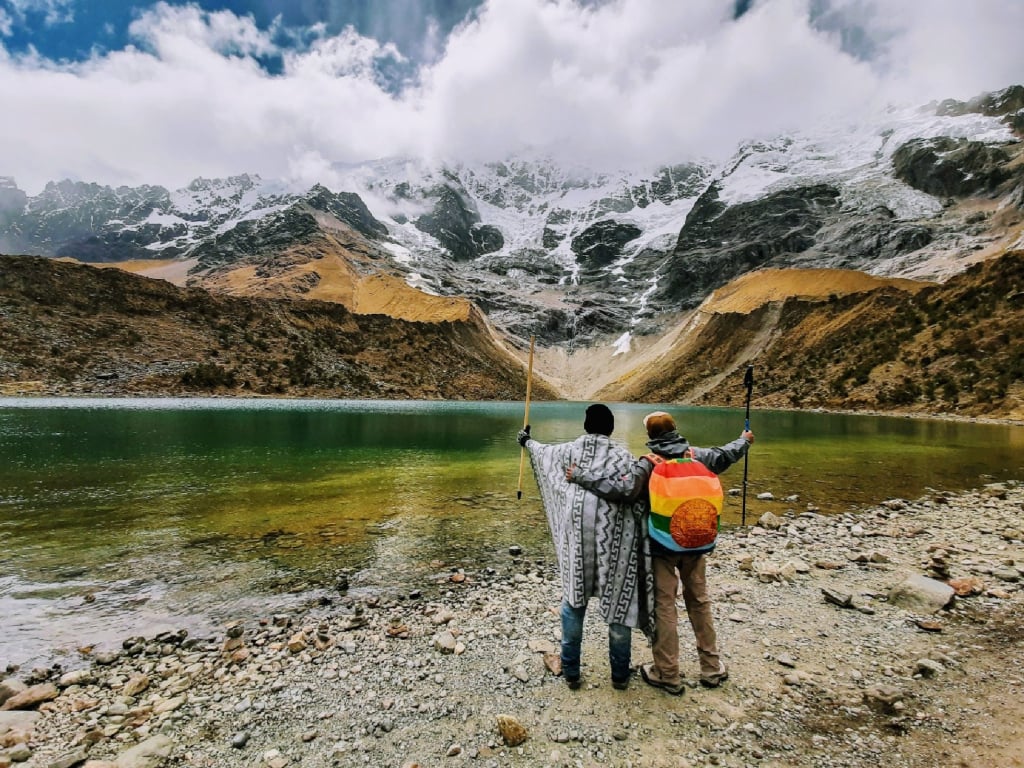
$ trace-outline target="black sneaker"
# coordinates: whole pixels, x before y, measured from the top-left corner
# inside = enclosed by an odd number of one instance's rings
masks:
[[[581,677],[570,677],[566,676],[565,679],[566,684],[570,690],[577,690],[581,687],[582,683]]]
[[[627,690],[629,683],[629,677],[621,680],[612,679],[612,685],[614,689],[619,690]]]

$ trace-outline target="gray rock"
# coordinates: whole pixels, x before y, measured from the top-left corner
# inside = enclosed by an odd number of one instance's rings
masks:
[[[47,768],[70,768],[86,761],[88,757],[86,750],[83,747],[53,760],[47,764]]]
[[[912,610],[925,613],[934,613],[948,606],[955,599],[955,593],[952,587],[942,582],[920,575],[912,574],[900,584],[892,588],[887,596],[890,603]]]
[[[896,712],[898,709],[897,705],[901,702],[904,697],[903,691],[893,686],[884,684],[876,684],[870,686],[863,691],[863,698],[865,702],[877,710],[890,714]]]
[[[244,748],[247,744],[250,738],[249,732],[245,731],[242,731],[235,733],[230,742],[232,747],[238,749]]]
[[[451,654],[455,652],[457,642],[453,634],[447,630],[438,634],[434,639],[434,648],[444,654]]]
[[[821,588],[825,601],[840,606],[838,607],[849,608],[853,607],[853,597],[852,595],[827,588]]]
[[[943,665],[936,661],[927,658],[917,659],[915,666],[914,674],[919,674],[923,677],[933,677],[945,671]]]

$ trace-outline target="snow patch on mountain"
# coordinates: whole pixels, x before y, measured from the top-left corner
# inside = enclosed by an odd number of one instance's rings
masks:
[[[901,146],[912,139],[945,136],[989,143],[1003,143],[1016,140],[1001,118],[981,115],[941,116],[925,109],[893,109],[880,116],[857,123],[837,123],[790,134],[771,142],[752,143],[741,148],[716,178],[720,188],[719,199],[728,205],[749,202],[782,189],[819,183],[832,183],[841,189],[847,202],[868,205],[885,204],[900,218],[926,217],[937,213],[942,208],[935,198],[912,189],[891,176],[892,154]]]

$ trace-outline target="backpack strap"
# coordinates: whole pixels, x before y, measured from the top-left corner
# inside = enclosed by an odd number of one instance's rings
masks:
[[[665,458],[653,453],[650,453],[642,456],[653,464],[655,467],[667,461]],[[693,460],[693,456],[692,449],[688,448],[684,453],[682,459]]]

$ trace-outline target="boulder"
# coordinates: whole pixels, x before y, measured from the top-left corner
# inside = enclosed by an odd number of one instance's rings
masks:
[[[955,593],[953,588],[947,584],[921,575],[914,574],[909,576],[901,583],[892,588],[887,596],[890,603],[915,611],[923,613],[934,613],[950,605],[955,598]]]
[[[33,709],[43,702],[57,698],[59,691],[54,683],[45,683],[32,686],[8,698],[0,708],[0,710],[22,710]]]

